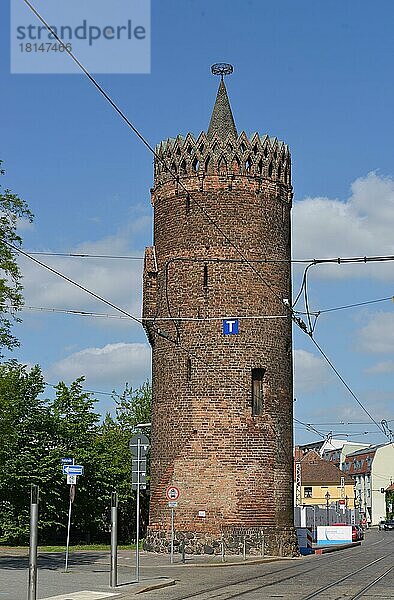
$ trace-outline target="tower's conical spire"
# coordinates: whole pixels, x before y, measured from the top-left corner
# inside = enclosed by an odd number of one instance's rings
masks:
[[[216,133],[220,138],[225,139],[230,134],[237,138],[237,132],[225,84],[222,75],[218,90],[216,99],[211,118],[207,134],[208,138],[212,138]]]

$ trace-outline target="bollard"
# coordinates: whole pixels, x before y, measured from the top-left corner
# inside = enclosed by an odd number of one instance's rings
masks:
[[[246,538],[244,535],[243,540],[243,560],[246,560]]]
[[[118,519],[118,505],[117,494],[115,490],[111,497],[111,554],[110,577],[110,587],[113,588],[117,587],[117,576],[118,572],[117,563],[117,541]]]
[[[264,546],[265,542],[264,537],[264,533],[262,533],[261,536],[261,557],[264,558],[265,548]]]
[[[182,563],[185,563],[185,538],[182,542],[182,543],[181,555]]]
[[[37,596],[37,556],[38,524],[38,514],[39,492],[38,486],[31,484],[31,491],[30,514],[30,533],[29,556],[29,567],[28,600],[36,600]]]
[[[223,535],[221,537],[221,561],[224,562],[225,562],[225,551]]]

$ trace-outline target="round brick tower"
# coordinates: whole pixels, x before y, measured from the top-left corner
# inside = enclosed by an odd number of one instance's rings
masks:
[[[176,543],[184,538],[188,553],[219,552],[220,540],[224,540],[227,552],[238,552],[244,537],[251,552],[259,550],[263,532],[266,551],[274,554],[293,555],[296,547],[293,525],[292,396],[292,321],[286,305],[291,298],[291,266],[290,213],[292,196],[290,154],[286,144],[266,135],[237,133],[222,76],[208,131],[195,138],[192,134],[167,139],[157,147],[152,202],[154,209],[154,245],[145,252],[143,319],[153,354],[153,396],[150,518],[145,547],[150,551],[167,551],[170,533],[170,511],[166,497],[167,486],[174,485],[181,491],[175,515]]]

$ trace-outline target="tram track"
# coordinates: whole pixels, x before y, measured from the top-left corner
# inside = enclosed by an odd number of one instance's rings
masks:
[[[287,567],[259,575],[243,579],[190,594],[174,599],[175,600],[231,600],[269,588],[306,575],[320,569],[322,561],[327,562],[331,565],[338,563],[343,563],[343,553],[340,559],[329,559],[328,556],[313,559],[320,562],[310,568],[299,570],[300,563],[295,564]],[[394,554],[393,551],[372,561],[349,574],[319,588],[308,595],[299,599],[302,600],[308,600],[316,597],[339,584],[355,576],[359,573],[386,559]],[[362,597],[365,592],[371,588],[392,571],[393,566],[381,574],[366,586],[358,591],[354,597],[346,596],[346,600],[355,600]],[[293,569],[298,569],[296,572],[284,577],[277,578],[272,581],[267,581],[251,587],[247,584],[263,579],[267,579],[288,571]],[[244,585],[249,586],[242,590],[238,590],[231,594],[233,587],[239,587]],[[392,544],[392,541],[383,544],[383,548]],[[372,544],[376,545],[382,541]]]
[[[366,586],[363,588],[353,596],[347,600],[357,600],[363,597],[366,591],[367,592],[368,591],[373,587],[394,569],[394,566],[391,566],[391,567],[382,574],[381,574]]]
[[[312,593],[299,600],[310,600],[316,597],[337,585],[352,578],[353,578],[363,571],[380,562],[381,561],[386,559],[394,554],[394,551],[388,554],[378,558],[373,561],[350,573],[338,579],[331,583],[321,587]],[[354,596],[351,597],[352,600],[355,598],[361,598],[364,592],[372,587],[393,569],[394,567],[391,567],[390,569],[363,588]],[[346,597],[349,600],[349,596],[347,594]]]

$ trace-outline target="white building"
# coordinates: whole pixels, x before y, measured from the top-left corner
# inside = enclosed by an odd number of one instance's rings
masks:
[[[353,477],[355,481],[355,496],[361,512],[370,525],[376,525],[381,520],[386,518],[385,492],[388,487],[394,480],[394,443],[389,443],[357,450],[348,454],[347,455],[342,465],[343,471]]]
[[[333,463],[336,466],[342,470],[347,455],[362,449],[371,447],[371,444],[359,443],[350,441],[338,440],[325,440],[320,452],[323,459]]]

